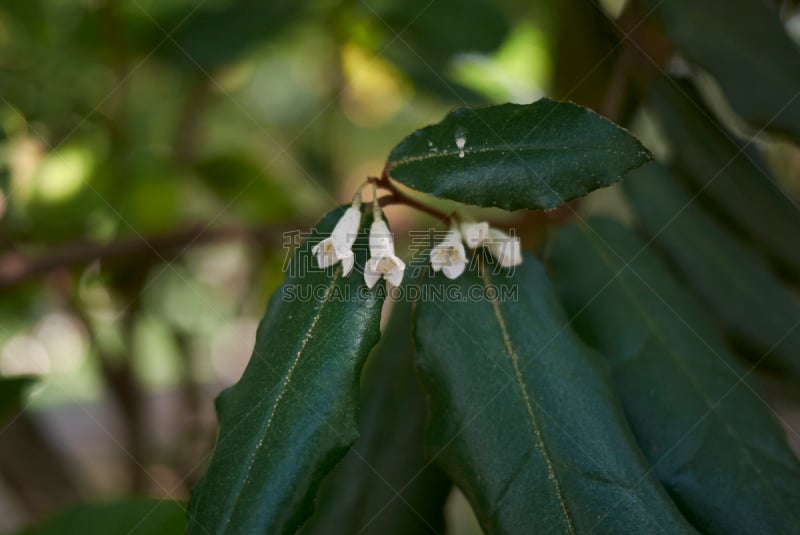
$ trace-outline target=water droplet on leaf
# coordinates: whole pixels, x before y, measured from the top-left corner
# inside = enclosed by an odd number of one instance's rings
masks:
[[[455,143],[459,151],[459,158],[464,158],[465,154],[464,149],[466,145],[466,131],[463,127],[458,127],[455,132]]]

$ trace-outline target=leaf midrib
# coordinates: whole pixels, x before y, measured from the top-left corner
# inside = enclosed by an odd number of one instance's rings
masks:
[[[636,296],[623,277],[617,277],[620,286],[629,298],[645,321],[651,332],[671,359],[676,364],[676,368],[686,378],[692,387],[702,398],[706,406],[708,414],[719,420],[726,433],[735,440],[746,453],[747,461],[761,480],[766,483],[783,507],[794,517],[795,513],[791,508],[787,508],[776,489],[774,489],[770,479],[766,478],[752,457],[751,449],[741,436],[732,429],[728,420],[718,413],[717,405],[713,403],[703,387],[698,383],[686,367],[685,364],[665,338],[664,334],[658,326],[650,317]],[[614,272],[615,267],[611,260],[605,252],[599,245],[597,238],[589,234],[582,224],[579,229],[588,237],[593,247],[599,254],[605,265]],[[626,269],[630,268],[629,264]]]
[[[555,153],[572,152],[603,152],[614,151],[613,146],[597,147],[548,147],[508,146],[503,148],[485,147],[468,149],[468,148],[463,149],[464,157],[458,160],[465,159],[467,155],[474,154],[482,154],[494,152],[501,153],[513,152],[517,154],[529,152],[551,152]],[[463,150],[455,149],[444,149],[435,153],[431,153],[426,155],[407,157],[387,162],[386,169],[387,172],[401,165],[423,161],[434,160],[446,157],[457,156],[461,154]]]
[[[492,305],[495,317],[501,332],[506,352],[511,362],[517,384],[521,391],[535,439],[535,446],[540,452],[547,466],[548,478],[553,484],[555,494],[559,502],[568,532],[574,535],[576,531],[558,478],[555,473],[555,469],[542,435],[519,365],[516,351],[513,347],[506,323],[496,299],[492,296],[489,300]],[[492,284],[484,268],[481,274],[483,281],[487,288]]]
[[[236,495],[228,508],[228,513],[222,525],[223,529],[229,525],[244,488],[251,475],[253,466],[258,452],[265,440],[278,409],[279,405],[287,391],[294,372],[298,365],[307,344],[323,312],[325,305],[329,303],[327,299],[335,284],[341,277],[342,270],[339,266],[325,291],[324,296],[316,308],[315,313],[310,321],[295,357],[281,384],[281,388],[272,405],[272,410],[266,424],[260,434],[260,438],[256,446],[251,453],[247,468],[240,479]]]

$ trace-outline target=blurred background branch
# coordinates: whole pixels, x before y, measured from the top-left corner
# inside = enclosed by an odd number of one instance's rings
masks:
[[[7,252],[0,256],[0,289],[11,287],[62,269],[80,267],[84,268],[95,261],[103,261],[104,267],[113,267],[114,263],[127,262],[149,264],[160,261],[169,261],[190,247],[217,241],[243,240],[256,244],[274,247],[283,244],[284,233],[303,227],[299,224],[283,224],[258,227],[233,227],[217,229],[210,229],[203,225],[196,225],[162,234],[150,236],[139,236],[121,239],[108,243],[94,243],[81,240],[56,246],[46,253],[31,258],[17,251]]]

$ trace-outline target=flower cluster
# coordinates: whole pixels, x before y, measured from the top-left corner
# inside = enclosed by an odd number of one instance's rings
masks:
[[[471,249],[485,246],[501,266],[508,268],[520,264],[522,260],[519,238],[492,227],[486,222],[462,222],[460,227],[454,223],[445,236],[430,252],[430,260],[434,272],[441,271],[450,280],[460,276],[466,268],[467,260],[464,243]],[[404,275],[406,265],[395,253],[393,237],[385,221],[377,197],[373,194],[373,222],[370,229],[369,240],[370,257],[365,267],[364,274],[365,283],[370,289],[382,278],[394,286],[400,286]],[[354,254],[352,250],[359,229],[361,218],[361,196],[360,191],[335,226],[330,236],[314,246],[311,253],[316,256],[319,267],[326,268],[342,261],[344,277],[350,273],[354,264]]]
[[[487,222],[463,222],[459,230],[455,225],[448,231],[444,239],[430,251],[430,259],[434,271],[442,271],[447,278],[454,279],[462,274],[466,266],[467,260],[461,237],[470,249],[474,249],[485,246],[501,266],[508,268],[518,265],[522,262],[520,242],[518,236],[511,236],[498,229],[490,227]]]

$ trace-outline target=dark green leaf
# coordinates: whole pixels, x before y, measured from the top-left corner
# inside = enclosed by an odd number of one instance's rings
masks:
[[[787,132],[800,138],[800,51],[787,35],[775,8],[762,0],[644,0],[644,4],[662,21],[669,36],[686,57],[706,70],[718,80],[724,93],[737,113],[756,126]]]
[[[469,499],[484,529],[489,533],[650,533],[669,525],[669,533],[694,532],[650,473],[612,390],[608,369],[602,359],[574,335],[538,260],[528,254],[510,277],[504,269],[494,274],[468,271],[455,281],[447,282],[465,296],[487,295],[491,286],[498,290],[494,300],[483,299],[444,301],[434,298],[419,301],[416,310],[417,365],[430,398],[429,444],[437,460]],[[445,280],[441,276],[427,285],[431,288]]]
[[[401,2],[375,2],[371,0],[354,4],[367,19],[378,18],[377,31],[385,33],[385,44],[380,51],[390,59],[418,86],[448,101],[461,103],[468,102],[472,103],[485,101],[477,94],[445,77],[451,61],[457,54],[470,53],[489,53],[500,47],[511,25],[507,13],[500,7],[492,3],[479,0],[408,0]]]
[[[424,61],[438,67],[444,67],[449,59],[458,53],[471,52],[491,52],[500,46],[511,25],[507,11],[496,5],[478,0],[443,0],[432,3],[428,0],[409,0],[405,2],[387,2],[382,5],[368,6],[376,2],[363,2],[364,13],[373,15],[377,12],[387,27],[390,37],[400,33],[400,37],[406,44],[401,47],[415,50],[421,57],[418,62]]]
[[[764,260],[724,228],[702,209],[674,175],[662,166],[653,164],[637,172],[634,180],[625,182],[625,191],[644,226],[669,255],[703,300],[710,306],[729,329],[736,340],[754,347],[756,360],[800,376],[800,303],[775,277]]]
[[[199,69],[208,70],[233,62],[259,44],[267,41],[279,31],[286,29],[295,18],[303,12],[302,4],[286,0],[274,0],[267,2],[256,0],[233,0],[228,2],[204,5],[199,3],[196,9],[180,10],[160,24],[164,32],[172,32],[168,43],[163,48],[163,53],[172,58],[194,73]],[[164,37],[159,36],[153,39],[157,42]]]
[[[394,303],[389,325],[365,366],[362,382],[359,424],[360,437],[351,451],[321,485],[314,514],[300,531],[301,535],[322,534],[327,535],[359,533],[363,534],[404,535],[409,533],[444,532],[443,507],[451,486],[449,480],[423,456],[423,438],[426,410],[424,397],[413,371],[413,349],[411,329],[411,310],[408,301]],[[395,497],[395,491],[401,491],[399,497]]]
[[[220,426],[215,451],[207,473],[191,493],[189,533],[208,534],[233,533],[293,533],[311,513],[313,499],[322,478],[348,450],[358,435],[356,417],[360,371],[368,353],[379,337],[379,323],[382,300],[380,288],[368,292],[357,267],[347,278],[342,276],[341,263],[326,271],[318,270],[310,252],[313,245],[333,229],[344,209],[338,209],[327,215],[319,224],[315,233],[301,245],[295,253],[284,283],[276,292],[259,327],[253,356],[240,381],[217,398]],[[363,266],[366,260],[366,236],[363,231],[354,248],[357,266]]]
[[[762,247],[800,276],[800,249],[797,245],[797,237],[800,226],[800,212],[755,153],[732,141],[732,136],[703,116],[704,109],[699,98],[688,85],[680,85],[682,93],[666,83],[656,86],[650,97],[670,144],[674,161],[686,174],[724,214],[731,224],[739,228],[758,246]]]
[[[611,220],[594,220],[589,224],[576,224],[560,232],[551,253],[552,272],[568,312],[575,314],[575,329],[608,359],[631,426],[657,475],[687,517],[704,533],[791,533],[800,522],[800,465],[787,445],[784,433],[765,402],[762,390],[727,349],[701,304],[676,282],[654,252],[631,232]]]
[[[181,535],[186,528],[185,507],[181,502],[140,499],[133,499],[103,504],[80,505],[56,514],[38,526],[21,532],[20,535],[84,535],[93,534],[116,535]]]
[[[35,379],[28,377],[0,377],[0,424],[2,424],[11,413],[19,408],[20,400],[23,393]]]
[[[480,206],[497,206],[506,210],[527,209],[553,209],[572,199],[583,196],[595,189],[615,183],[626,173],[650,160],[650,154],[630,133],[591,111],[571,103],[542,99],[530,105],[508,104],[477,109],[459,108],[447,115],[443,121],[416,131],[394,148],[387,162],[385,172],[391,177],[410,187],[429,194]]]

